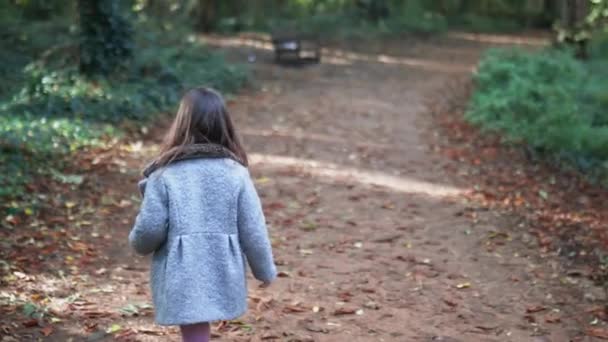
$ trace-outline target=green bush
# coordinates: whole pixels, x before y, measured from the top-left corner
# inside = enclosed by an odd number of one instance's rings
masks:
[[[74,49],[77,45],[77,34],[71,30],[55,29],[59,34],[53,39],[47,37],[46,46],[37,46],[41,43],[36,39],[21,40],[24,44],[15,49],[7,49],[17,37],[9,36],[0,39],[0,54],[11,56],[2,67],[7,76],[0,81],[0,176],[0,199],[20,198],[24,193],[26,185],[37,175],[46,174],[53,168],[61,166],[68,155],[84,147],[99,145],[109,138],[120,134],[124,123],[133,122],[143,125],[159,113],[174,110],[181,95],[186,88],[201,85],[208,85],[228,93],[236,91],[248,81],[248,71],[242,66],[228,64],[221,55],[211,52],[194,39],[174,30],[152,31],[147,27],[138,38],[134,59],[115,73],[105,76],[84,77],[79,71]],[[60,42],[65,48],[58,49],[54,42]],[[31,31],[25,31],[22,35],[28,37]]]
[[[129,62],[133,54],[133,29],[132,25],[125,15],[125,11],[119,4],[118,0],[78,0],[80,27],[80,56],[79,60],[80,71],[89,75],[109,73],[121,65]]]
[[[498,32],[515,32],[524,28],[525,26],[519,21],[512,18],[496,17],[485,15],[481,15],[473,13],[457,15],[449,17],[449,23],[451,27],[458,28],[468,31],[479,32],[487,32],[491,33]]]
[[[608,81],[606,63],[601,61],[582,62],[574,58],[571,52],[552,49],[535,53],[517,50],[493,50],[487,53],[482,60],[475,78],[475,92],[470,102],[466,117],[469,121],[486,129],[504,133],[506,138],[512,141],[525,142],[538,151],[545,152],[571,162],[586,170],[604,168],[608,165],[608,114],[606,110]]]
[[[448,25],[447,20],[441,15],[437,13],[428,11],[421,10],[419,11],[407,12],[400,15],[396,15],[391,17],[386,20],[379,23],[381,28],[387,33],[402,33],[406,32],[419,33],[438,33],[448,30]]]

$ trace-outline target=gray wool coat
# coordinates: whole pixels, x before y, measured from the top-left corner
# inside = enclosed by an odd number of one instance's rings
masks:
[[[271,282],[277,275],[260,201],[247,169],[236,161],[226,158],[198,158],[176,162],[154,172],[139,184],[144,196],[141,208],[129,237],[130,244],[138,253],[144,255],[152,253],[151,284],[157,324],[166,325],[179,325],[233,319],[245,313],[247,306],[246,265],[248,261],[254,276],[260,281]]]

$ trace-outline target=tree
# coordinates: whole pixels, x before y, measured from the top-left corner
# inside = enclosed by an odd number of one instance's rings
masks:
[[[561,0],[559,6],[558,41],[576,46],[579,57],[585,58],[587,55],[587,43],[592,37],[596,30],[606,29],[608,17],[608,0]]]
[[[217,17],[216,19],[217,5],[216,0],[199,0],[198,3],[196,18],[197,16],[197,28],[204,32],[208,32],[212,30],[215,26]]]
[[[119,6],[119,0],[78,0],[79,7],[81,35],[80,50],[80,66],[81,72],[91,75],[111,72],[124,63],[127,59],[131,57],[133,52],[133,28],[125,17],[121,14]]]

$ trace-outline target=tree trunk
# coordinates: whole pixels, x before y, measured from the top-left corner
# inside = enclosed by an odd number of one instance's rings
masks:
[[[214,28],[216,20],[216,12],[217,8],[215,0],[199,0],[198,4],[197,15],[197,28],[204,32],[210,32]]]
[[[585,20],[589,13],[590,8],[588,0],[562,0],[560,3],[560,20],[564,30],[566,31],[564,42],[575,46],[577,50],[577,56],[581,58],[587,58],[587,43],[588,39],[582,32],[587,29]]]
[[[97,74],[108,73],[112,71],[118,66],[123,64],[125,60],[132,56],[133,46],[132,38],[133,30],[129,22],[121,15],[118,5],[118,0],[78,0],[80,19],[81,38],[80,45],[80,71],[86,74]]]

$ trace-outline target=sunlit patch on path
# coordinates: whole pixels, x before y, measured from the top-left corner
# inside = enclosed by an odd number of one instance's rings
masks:
[[[436,60],[401,56],[386,54],[370,54],[351,51],[343,49],[326,47],[322,49],[323,61],[325,63],[337,65],[350,65],[356,62],[376,63],[388,65],[394,65],[418,68],[423,70],[450,73],[457,73],[468,72],[472,70],[471,64],[461,63],[455,61],[447,62]],[[273,47],[269,36],[258,34],[253,35],[249,34],[238,37],[225,37],[219,36],[205,37],[204,41],[211,44],[222,47],[234,47],[247,48],[265,51],[272,51]]]
[[[393,176],[386,173],[362,170],[350,167],[346,167],[331,163],[313,160],[273,155],[259,154],[252,154],[251,159],[254,165],[266,168],[289,167],[293,167],[298,168],[302,171],[318,177],[323,177],[335,180],[343,180],[349,182],[354,182],[365,185],[372,185],[384,187],[397,192],[425,194],[434,197],[439,197],[454,196],[462,193],[465,190],[450,186],[431,183],[415,179],[405,176]]]

